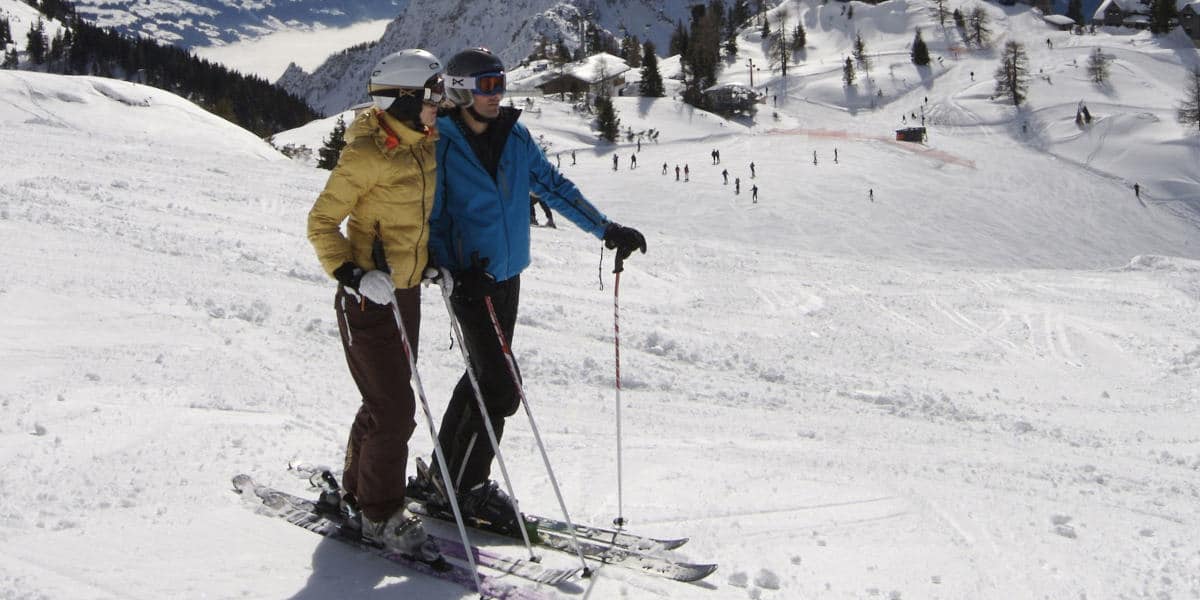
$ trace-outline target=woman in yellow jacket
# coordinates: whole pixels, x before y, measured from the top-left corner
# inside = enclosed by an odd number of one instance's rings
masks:
[[[339,282],[335,303],[340,333],[349,368],[363,401],[351,428],[346,452],[343,488],[355,497],[363,518],[363,536],[416,559],[438,561],[437,546],[428,539],[419,520],[404,508],[407,444],[415,429],[415,399],[409,382],[411,373],[390,304],[396,303],[415,356],[419,334],[421,277],[427,261],[428,220],[433,204],[436,174],[435,153],[437,104],[442,100],[441,62],[429,52],[414,49],[397,52],[382,59],[373,70],[368,88],[375,105],[356,118],[345,134],[347,143],[325,187],[309,213],[307,232],[325,271]],[[339,227],[348,218],[345,236]]]

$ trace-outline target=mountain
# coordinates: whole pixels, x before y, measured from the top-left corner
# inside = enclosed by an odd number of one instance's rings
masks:
[[[842,17],[839,2],[790,1],[772,18],[805,23],[810,43],[786,79],[764,66],[754,81],[776,94],[751,118],[729,121],[668,98],[614,98],[623,129],[659,131],[656,141],[598,144],[592,117],[553,97],[514,97],[531,132],[581,191],[607,215],[646,234],[649,252],[631,257],[616,287],[610,251],[569,223],[532,230],[532,263],[521,278],[521,313],[512,345],[539,436],[520,410],[505,429],[505,456],[523,510],[555,515],[559,507],[535,443],[543,441],[573,519],[602,525],[622,514],[630,531],[692,538],[676,555],[721,564],[701,585],[683,585],[599,563],[592,578],[550,589],[564,600],[1155,599],[1200,597],[1200,441],[1200,221],[1187,209],[1200,187],[1200,137],[1173,117],[1187,74],[1200,60],[1186,40],[1102,26],[1095,35],[1073,36],[1048,28],[1027,9],[983,3],[999,42],[1024,43],[1034,76],[1021,109],[992,98],[995,50],[947,52],[956,39],[929,22],[930,2],[891,0]],[[316,495],[287,462],[339,464],[360,398],[342,355],[333,280],[322,271],[304,234],[307,213],[331,174],[284,159],[255,137],[160,89],[97,78],[0,71],[0,457],[0,597],[7,599],[251,598],[461,600],[470,594],[257,513],[230,490],[230,476],[241,471],[289,492]],[[439,416],[464,369],[442,298],[423,287],[419,370],[432,414]],[[747,61],[767,65],[756,30],[744,30],[721,82],[747,82]],[[856,86],[843,86],[839,69],[859,32],[875,60]],[[622,461],[618,463],[614,382],[614,310],[619,306]],[[917,70],[906,50],[918,25],[941,61]],[[924,144],[896,142],[893,131],[924,111],[930,136]],[[1086,76],[1086,60],[1097,48],[1112,58],[1111,80],[1099,87]],[[420,410],[410,455],[428,457],[432,443]],[[494,552],[525,557],[521,545],[477,535]],[[689,183],[662,174],[662,165],[691,165]],[[320,140],[321,122],[278,137]],[[546,551],[547,566],[577,565],[572,556]],[[1073,122],[1081,98],[1091,107],[1092,124]]]
[[[497,52],[508,66],[513,66],[530,54],[542,37],[554,41],[561,37],[572,48],[579,47],[582,22],[588,21],[619,37],[623,31],[644,41],[652,41],[665,52],[672,30],[678,21],[689,22],[693,0],[666,0],[650,3],[639,0],[607,0],[603,2],[588,0],[411,0],[403,12],[388,27],[379,42],[337,53],[310,74],[294,65],[276,82],[324,114],[332,114],[365,99],[365,83],[370,70],[379,59],[394,51],[414,47],[425,48],[446,59],[463,48],[477,46],[487,47]]]
[[[343,26],[370,19],[393,18],[402,11],[409,0],[269,0],[258,2],[246,0],[76,0],[74,4],[79,14],[103,27],[111,27],[124,33],[140,35],[186,48],[221,44],[260,36],[273,31]]]

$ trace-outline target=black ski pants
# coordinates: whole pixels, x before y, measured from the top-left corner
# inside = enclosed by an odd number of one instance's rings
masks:
[[[384,521],[404,505],[409,441],[415,429],[415,398],[410,384],[411,372],[391,307],[361,300],[340,286],[335,300],[339,330],[350,372],[358,388],[362,403],[351,427],[346,451],[343,487],[355,496],[363,514],[373,521]],[[419,340],[420,286],[396,291],[397,304],[415,357]]]
[[[515,414],[519,407],[520,397],[499,343],[485,300],[451,299],[491,423],[499,442],[502,437],[506,418]],[[464,371],[455,388],[442,420],[438,436],[456,490],[461,493],[489,479],[494,455],[468,374]],[[491,297],[503,333],[511,348],[519,303],[520,277],[516,276],[498,284]]]

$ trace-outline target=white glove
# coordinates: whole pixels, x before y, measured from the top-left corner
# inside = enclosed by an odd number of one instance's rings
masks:
[[[382,305],[395,303],[395,288],[391,277],[388,273],[378,270],[371,270],[363,275],[358,286],[358,292],[374,303]]]
[[[423,283],[427,286],[432,283],[438,285],[443,289],[443,293],[448,295],[452,293],[454,286],[454,281],[453,277],[448,269],[444,267],[427,267],[423,273]]]

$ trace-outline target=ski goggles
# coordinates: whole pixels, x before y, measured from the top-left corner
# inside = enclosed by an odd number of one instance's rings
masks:
[[[506,89],[506,76],[504,71],[499,71],[478,74],[474,76],[449,76],[449,88],[469,90],[475,95],[488,96],[503,94]]]
[[[437,105],[441,103],[445,97],[445,84],[440,74],[436,79],[428,83],[422,88],[390,88],[377,90],[370,92],[370,96],[392,99],[386,102],[381,102],[381,107],[385,109],[397,98],[413,96],[418,97],[426,104]]]

